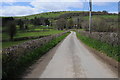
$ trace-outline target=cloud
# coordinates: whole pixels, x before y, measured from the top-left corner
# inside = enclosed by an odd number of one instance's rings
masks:
[[[31,5],[35,7],[36,9],[44,11],[61,11],[72,10],[69,8],[82,8],[83,6],[83,2],[81,2],[79,1],[81,0],[35,0],[31,2]],[[77,4],[78,1],[80,2],[78,3]]]
[[[0,2],[16,2],[16,0],[1,0]]]
[[[82,2],[76,3],[78,2],[71,2],[68,0],[60,0],[61,2],[43,2],[44,0],[41,0],[41,2],[37,2],[40,0],[33,0],[35,1],[31,1],[30,4],[34,7],[28,6],[14,6],[16,5],[8,6],[3,6],[1,9],[3,10],[0,10],[2,14],[0,16],[22,16],[34,14],[43,12],[54,11],[68,11],[69,9],[69,11],[73,9],[74,8],[80,8],[78,9],[82,8],[83,4]],[[55,0],[49,0],[50,1],[57,1]],[[80,1],[78,0],[73,0],[76,1]],[[47,0],[46,0],[47,1],[49,1]],[[66,2],[63,2],[64,1]]]
[[[101,6],[105,6],[109,4],[108,2],[93,2],[93,5]]]
[[[34,1],[39,2],[89,2],[89,0],[0,0],[0,2],[30,2]],[[119,2],[119,0],[92,0],[92,2]]]
[[[119,0],[92,0],[92,2],[119,2]],[[89,1],[90,0],[88,0],[88,1]]]
[[[82,2],[82,0],[33,0],[35,1],[31,1],[34,2]]]
[[[108,13],[117,13],[118,15],[118,11],[111,11]]]
[[[32,0],[0,0],[0,2],[30,2],[34,0]]]
[[[33,14],[38,13],[35,9],[36,8],[32,8],[28,6],[8,6],[10,7],[6,6],[1,8],[3,9],[1,11],[0,9],[1,16],[21,16]]]
[[[57,3],[59,2],[50,3],[52,2],[45,2],[47,3],[43,2],[39,3],[41,2],[33,2],[30,4],[36,8],[36,9],[40,10],[53,11],[57,11],[66,10],[70,10],[72,8],[82,8],[83,7],[83,3],[69,2],[63,2]]]
[[[69,11],[67,10],[72,11],[75,9],[82,9],[84,4],[82,3],[86,1],[87,2],[90,0],[3,0],[1,1],[9,4],[11,4],[11,6],[2,6],[2,8],[0,8],[0,16],[22,16],[34,14],[43,12],[54,11]],[[15,3],[16,2],[30,2],[30,4],[34,7],[28,6],[16,6],[11,3]],[[103,1],[103,0],[92,0],[93,1],[93,5],[103,6],[104,5],[108,5],[105,3],[102,2]],[[106,0],[106,1],[104,0],[104,1],[106,2],[109,1],[119,1],[117,0]],[[101,1],[102,3],[97,3]]]

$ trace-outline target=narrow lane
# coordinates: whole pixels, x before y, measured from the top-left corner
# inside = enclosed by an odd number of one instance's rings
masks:
[[[57,49],[53,57],[49,63],[46,67],[42,74],[38,77],[41,78],[117,78],[117,74],[112,71],[105,63],[95,57],[89,50],[85,48],[81,42],[77,39],[76,34],[75,32],[71,32],[71,34],[66,37],[66,38]]]

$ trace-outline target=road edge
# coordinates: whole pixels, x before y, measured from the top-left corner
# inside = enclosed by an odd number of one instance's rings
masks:
[[[45,70],[48,64],[48,65],[52,58],[52,59],[58,47],[58,49],[62,42],[66,39],[67,36],[60,42],[54,47],[41,57],[40,57],[40,59],[36,60],[36,62],[32,65],[25,71],[25,74],[23,74],[22,78],[25,79],[25,78],[37,78],[40,77],[41,74],[44,72],[44,70]],[[39,67],[39,72],[37,71],[38,67]],[[38,72],[38,73],[33,73],[36,72],[36,71]],[[40,68],[42,68],[40,69]],[[40,73],[38,74],[38,73]],[[40,66],[40,67],[39,66]]]

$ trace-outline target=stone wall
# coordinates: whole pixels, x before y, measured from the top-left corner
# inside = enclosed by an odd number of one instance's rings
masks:
[[[17,76],[24,72],[25,69],[29,66],[37,59],[45,53],[37,53],[37,51],[35,55],[35,52],[33,55],[32,51],[33,51],[37,48],[43,48],[41,47],[50,41],[65,34],[66,33],[70,31],[65,31],[67,32],[62,33],[49,36],[33,40],[24,42],[24,43],[18,45],[3,49],[2,52],[2,67],[3,65],[2,74],[2,78],[5,79],[3,78],[14,79],[15,77],[15,80],[19,77]]]
[[[120,35],[119,37],[118,33],[106,32],[92,32],[90,35],[89,32],[83,31],[78,30],[78,32],[82,35],[92,38],[97,39],[95,40],[99,40],[106,43],[113,45],[120,45],[120,40],[119,39]]]
[[[31,39],[36,39],[49,36],[51,35],[46,35],[44,36],[34,36],[24,37],[14,38],[13,41],[18,41]],[[2,39],[2,42],[9,42],[11,40],[8,39],[4,40],[6,39]]]

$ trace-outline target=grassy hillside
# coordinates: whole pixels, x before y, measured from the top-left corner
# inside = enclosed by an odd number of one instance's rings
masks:
[[[68,13],[81,13],[83,11],[63,11],[59,12],[49,12],[37,14],[27,16],[17,17],[14,18],[23,18],[32,19],[36,17],[40,17],[49,18],[54,18],[58,17],[63,14]]]
[[[68,13],[88,13],[88,11],[83,11],[85,12],[81,11],[62,11],[58,12],[49,12],[37,14],[29,15],[28,16],[16,17],[14,18],[20,18],[25,19],[23,18],[31,19],[35,19],[33,18],[38,17],[51,18],[56,18],[60,16],[61,15]],[[117,15],[109,15],[105,14],[107,15],[102,15],[102,17],[107,18],[114,18],[112,17],[117,18]],[[93,14],[96,13],[97,13],[97,12],[93,12]],[[97,14],[96,16],[98,16]],[[100,12],[98,12],[98,13],[99,13]],[[99,16],[100,16],[100,15],[99,14]]]
[[[114,19],[118,19],[118,15],[94,15],[91,17],[101,17],[105,19],[111,18]],[[83,17],[88,19],[90,17],[88,16]]]

